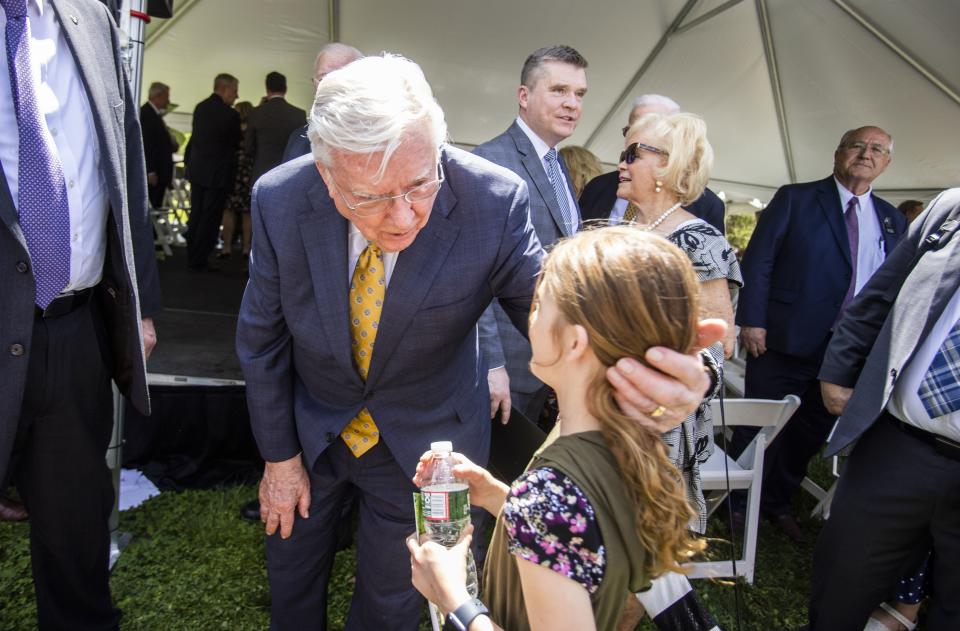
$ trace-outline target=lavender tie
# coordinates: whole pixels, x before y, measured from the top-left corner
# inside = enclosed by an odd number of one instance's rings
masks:
[[[852,271],[850,284],[843,301],[840,312],[840,316],[854,296],[857,283],[859,236],[859,225],[857,212],[859,204],[858,197],[852,197],[848,203],[844,217],[849,245]]]
[[[36,285],[36,304],[44,309],[69,283],[70,265],[69,208],[63,170],[45,121],[39,110],[31,69],[30,31],[25,0],[0,0],[0,4],[6,12],[6,49],[11,89],[19,133],[18,205],[19,221],[26,240]]]

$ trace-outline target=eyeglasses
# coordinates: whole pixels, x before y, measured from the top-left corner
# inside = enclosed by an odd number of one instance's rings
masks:
[[[394,200],[402,198],[407,202],[412,204],[429,199],[438,192],[445,178],[441,163],[437,162],[438,178],[412,188],[404,193],[392,196],[379,197],[362,201],[352,204],[347,199],[335,182],[332,177],[329,178],[332,185],[346,206],[356,215],[362,217],[368,217],[383,213],[387,210]]]
[[[859,154],[867,151],[874,156],[880,156],[890,154],[890,149],[883,145],[876,143],[869,144],[862,141],[855,141],[846,144],[844,148],[848,150],[851,150]]]
[[[624,162],[629,165],[633,163],[638,156],[638,151],[641,149],[653,153],[665,156],[670,155],[667,151],[648,145],[636,142],[628,145],[625,151],[620,154],[620,162]]]

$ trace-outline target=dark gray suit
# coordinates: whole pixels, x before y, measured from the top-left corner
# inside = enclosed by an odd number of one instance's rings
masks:
[[[323,628],[326,612],[325,597],[344,493],[353,486],[360,492],[357,583],[348,629],[416,629],[423,601],[410,584],[409,555],[403,540],[414,529],[410,479],[419,458],[435,440],[448,440],[475,462],[486,463],[491,439],[485,364],[477,351],[476,320],[496,296],[523,331],[543,251],[529,223],[525,185],[514,174],[458,149],[445,146],[441,159],[446,178],[435,200],[429,220],[409,247],[400,252],[387,290],[368,378],[362,381],[352,359],[349,326],[348,223],[334,205],[310,155],[302,156],[267,173],[253,189],[252,204],[254,235],[249,277],[239,316],[237,347],[245,378],[252,427],[263,458],[274,463],[301,454],[311,477],[312,500],[309,520],[297,517],[291,539],[267,538],[273,628]],[[369,410],[382,435],[379,443],[358,459],[351,455],[338,434],[363,406]]]
[[[265,173],[280,163],[289,137],[294,130],[302,128],[306,120],[306,112],[290,104],[282,97],[270,99],[252,110],[247,121],[247,127],[244,133],[245,148],[252,161],[250,180],[251,186]]]
[[[555,193],[541,161],[529,139],[515,121],[505,132],[491,140],[476,147],[474,153],[514,172],[526,182],[530,199],[530,217],[538,238],[543,246],[547,248],[570,233],[562,218]],[[481,347],[490,367],[506,366],[510,379],[511,397],[525,403],[543,387],[543,383],[529,372],[529,363],[531,355],[530,345],[526,337],[519,332],[498,304],[494,303],[480,320]],[[558,154],[558,160],[569,187],[570,178],[562,159]],[[571,198],[577,199],[570,188]]]
[[[907,430],[886,410],[898,378],[960,287],[960,188],[943,192],[911,225],[905,237],[847,308],[828,347],[819,375],[820,380],[855,389],[828,444],[826,456],[854,444],[837,489],[830,518],[822,531],[816,548],[810,613],[811,629],[860,629],[874,607],[887,598],[900,578],[914,571],[931,547],[934,551],[933,596],[927,619],[928,629],[960,629],[960,605],[956,599],[960,583],[960,451],[951,458],[932,445],[934,435],[919,429]]]
[[[112,422],[109,376],[143,413],[149,412],[140,320],[160,310],[159,287],[148,214],[146,175],[138,112],[123,69],[117,31],[106,7],[93,0],[51,0],[67,46],[58,55],[72,55],[81,76],[92,115],[109,206],[103,276],[90,306],[51,320],[35,319],[35,285],[28,252],[5,176],[0,172],[0,348],[0,402],[0,481],[8,468],[16,439],[19,467],[14,476],[31,512],[31,548],[41,624],[82,629],[89,624],[109,625],[116,616],[110,603],[106,569],[108,549],[107,520],[112,502],[112,488],[104,459]],[[58,339],[68,342],[63,350],[57,348]],[[86,387],[94,379],[97,393]],[[92,409],[104,411],[105,415],[87,413]],[[57,361],[46,362],[47,353]]]

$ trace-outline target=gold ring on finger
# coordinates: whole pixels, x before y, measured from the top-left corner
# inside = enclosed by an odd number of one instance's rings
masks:
[[[649,416],[653,418],[658,418],[662,416],[666,412],[667,408],[659,404],[654,410],[649,413]]]

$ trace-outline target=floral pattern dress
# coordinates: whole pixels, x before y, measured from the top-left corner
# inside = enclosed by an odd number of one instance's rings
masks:
[[[592,506],[583,491],[566,475],[550,467],[542,467],[526,471],[512,485],[503,509],[503,519],[508,537],[507,546],[511,554],[527,561],[546,567],[581,584],[591,595],[598,589],[605,573],[606,563],[605,551],[599,526]]]

